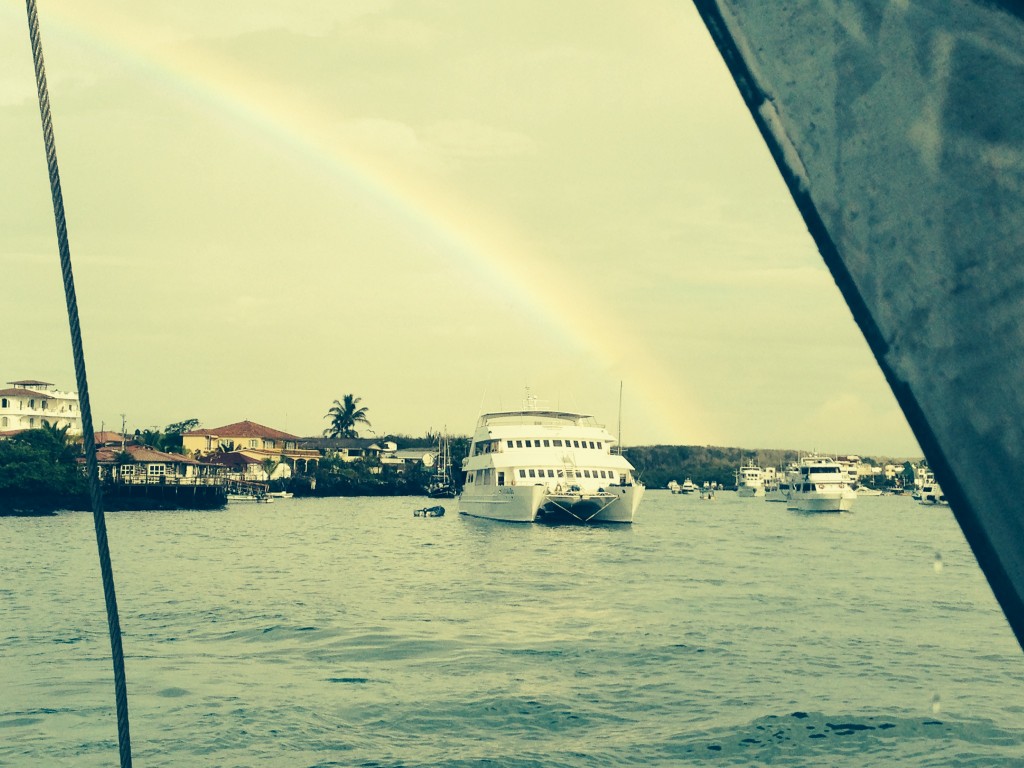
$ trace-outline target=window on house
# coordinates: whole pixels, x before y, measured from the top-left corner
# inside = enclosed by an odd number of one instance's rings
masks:
[[[121,465],[119,471],[122,476],[135,476],[135,465],[127,464],[125,465]]]
[[[9,426],[8,419],[8,417],[3,417],[1,426],[5,427]]]
[[[166,464],[149,464],[147,470],[148,476],[164,476],[166,473]]]
[[[258,440],[254,439],[250,439],[249,443],[249,447],[252,448],[257,448],[258,446]]]
[[[4,408],[8,408],[9,406],[9,401],[5,398],[1,399],[0,400],[0,407]]]
[[[29,421],[29,427],[34,429],[35,425],[35,418],[30,416]]]

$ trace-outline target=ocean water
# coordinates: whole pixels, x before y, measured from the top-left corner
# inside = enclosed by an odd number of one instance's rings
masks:
[[[1024,658],[948,509],[921,506],[903,497],[860,498],[851,515],[800,515],[775,504],[723,493],[714,501],[650,490],[632,526],[586,528],[504,524],[459,516],[453,501],[442,519],[413,517],[421,498],[281,500],[271,505],[233,505],[223,512],[108,513],[108,526],[124,635],[134,758],[136,766],[510,766],[997,766],[1024,765]],[[64,512],[52,518],[0,519],[0,766],[108,766],[118,764],[112,674],[91,515]]]

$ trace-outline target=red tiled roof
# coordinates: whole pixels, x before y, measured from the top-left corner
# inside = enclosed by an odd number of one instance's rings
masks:
[[[11,381],[6,383],[16,386],[53,386],[53,384],[51,383],[35,380],[23,380],[19,381]]]
[[[247,420],[215,428],[194,430],[184,434],[189,435],[198,435],[222,438],[264,438],[294,441],[299,437]]]
[[[200,463],[186,455],[167,453],[144,446],[130,444],[125,446],[125,450],[136,463],[171,463],[196,465]],[[96,452],[98,463],[116,463],[121,451],[120,446],[98,448]]]
[[[37,398],[46,397],[46,394],[22,388],[16,388],[18,387],[0,390],[0,395],[6,396],[27,397]]]
[[[123,437],[121,433],[110,431],[94,432],[94,440],[96,445],[100,445],[106,443],[120,443],[123,439],[127,442],[131,442],[131,438]]]

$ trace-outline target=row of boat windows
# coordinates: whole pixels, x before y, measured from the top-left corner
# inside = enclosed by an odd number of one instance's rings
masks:
[[[518,477],[522,479],[566,478],[573,479],[583,478],[590,479],[599,479],[616,480],[616,473],[612,470],[584,469],[517,469]],[[478,478],[481,483],[488,484],[493,470],[488,468],[467,474],[467,483],[475,483]],[[499,485],[503,485],[505,472],[498,471]],[[626,478],[623,473],[619,479],[624,483]]]
[[[603,450],[603,442],[599,441],[551,439],[511,439],[505,441],[507,448],[539,448],[560,447],[586,449]],[[500,451],[501,440],[490,440],[477,443],[474,450],[474,455],[478,455]]]

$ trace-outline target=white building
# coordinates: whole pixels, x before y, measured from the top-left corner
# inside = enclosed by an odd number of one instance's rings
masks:
[[[61,427],[68,426],[68,435],[80,435],[83,431],[80,407],[77,393],[59,391],[50,383],[33,380],[7,382],[10,388],[0,390],[0,432],[40,428],[46,423],[52,426]]]

